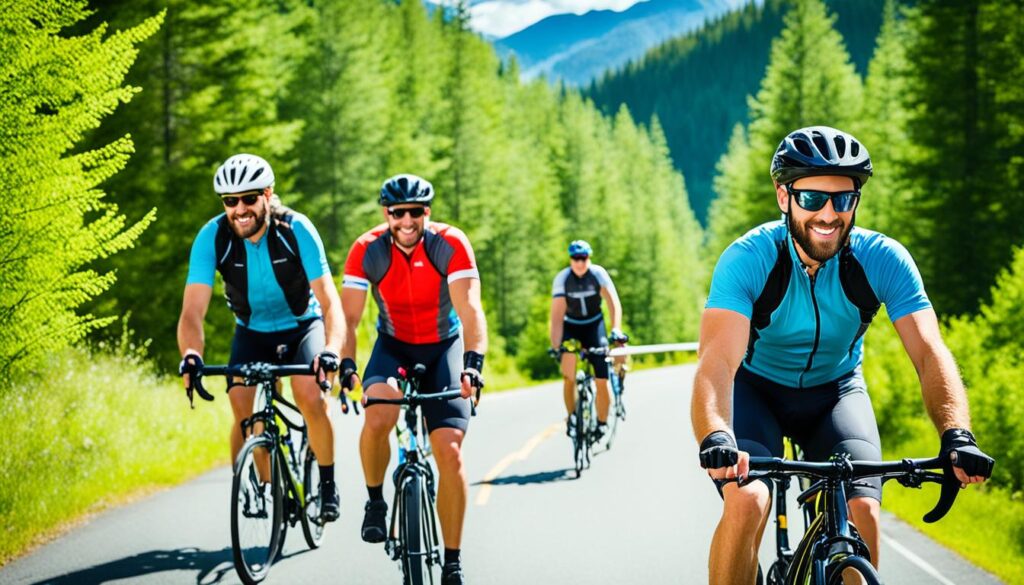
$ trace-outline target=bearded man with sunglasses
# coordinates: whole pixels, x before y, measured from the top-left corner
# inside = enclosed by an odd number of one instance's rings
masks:
[[[378,196],[385,222],[362,234],[351,247],[345,266],[342,299],[348,327],[343,351],[341,382],[344,389],[352,389],[360,380],[356,372],[356,329],[362,317],[368,291],[371,287],[379,308],[377,338],[362,379],[369,398],[400,398],[402,394],[387,381],[395,377],[399,367],[426,366],[419,391],[429,394],[461,387],[462,398],[449,401],[424,403],[421,407],[439,474],[437,508],[445,549],[441,585],[463,584],[460,551],[468,488],[460,449],[467,430],[473,397],[484,385],[482,372],[487,343],[485,318],[481,304],[479,275],[470,241],[460,229],[430,220],[430,206],[435,194],[431,184],[419,176],[404,174],[387,179]],[[365,410],[365,422],[360,439],[360,451],[368,493],[361,533],[364,542],[383,543],[387,535],[386,513],[388,507],[383,495],[383,484],[390,457],[389,436],[399,417],[399,407],[383,405]]]
[[[567,413],[566,434],[572,437],[576,424],[575,417],[576,399],[575,380],[576,354],[561,351],[561,343],[571,339],[579,341],[584,348],[607,346],[609,341],[620,346],[628,342],[628,336],[621,330],[622,306],[611,278],[604,268],[591,262],[592,247],[585,240],[573,240],[567,248],[571,264],[557,274],[553,282],[549,332],[552,346],[548,353],[560,362],[563,376],[563,398]],[[610,403],[608,384],[609,366],[603,355],[588,355],[587,359],[593,365],[597,389],[596,403],[598,423],[596,437],[598,441],[606,434]],[[611,335],[606,337],[604,317],[601,309],[602,299],[607,302],[612,326]],[[625,358],[615,358],[617,366],[621,366]]]
[[[771,495],[769,482],[754,482],[743,487],[718,481],[747,475],[750,456],[783,456],[783,436],[789,436],[801,447],[807,460],[826,461],[833,453],[847,453],[856,460],[881,460],[880,438],[861,368],[863,335],[882,302],[920,378],[924,404],[940,436],[940,456],[949,457],[961,484],[981,483],[991,475],[993,460],[979,449],[971,432],[966,394],[952,355],[941,339],[938,322],[913,259],[903,246],[882,234],[853,226],[862,188],[873,172],[868,150],[850,134],[819,125],[793,131],[783,140],[772,159],[771,174],[783,219],[758,226],[731,244],[718,260],[701,325],[700,352],[691,405],[692,424],[700,446],[699,461],[715,481],[724,500],[723,515],[714,536],[709,561],[711,584],[753,584],[757,574],[757,552],[770,510]],[[878,565],[881,479],[855,484],[847,495],[851,519],[869,547],[873,564]]]
[[[225,211],[208,222],[199,232],[192,246],[182,309],[178,325],[178,344],[183,358],[179,369],[187,389],[202,371],[204,343],[203,323],[212,295],[215,271],[222,274],[229,308],[236,314],[236,324],[229,365],[261,362],[284,364],[310,364],[317,375],[291,377],[292,394],[308,426],[310,445],[319,465],[322,520],[330,522],[339,517],[339,496],[334,478],[334,435],[326,398],[319,383],[333,380],[340,364],[339,355],[345,327],[339,298],[318,233],[307,217],[282,207],[273,189],[275,178],[270,165],[260,156],[242,153],[231,157],[216,170],[213,185]],[[233,461],[244,442],[239,424],[251,414],[256,389],[233,380],[228,387],[234,419],[230,433],[231,456]]]

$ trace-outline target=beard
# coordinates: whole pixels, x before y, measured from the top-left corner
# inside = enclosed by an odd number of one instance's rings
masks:
[[[401,233],[401,228],[397,225],[390,228],[391,233],[394,240],[397,244],[404,248],[412,248],[417,245],[423,236],[424,230],[424,226],[421,224],[413,224],[414,233],[410,234]]]
[[[266,222],[267,218],[266,208],[259,211],[248,209],[245,212],[232,217],[230,223],[231,228],[239,238],[244,239],[251,237],[262,229]],[[237,217],[251,217],[255,218],[253,222],[245,227],[240,227],[237,223]]]
[[[818,263],[822,263],[837,255],[845,244],[852,228],[852,222],[848,224],[840,219],[830,223],[818,221],[809,221],[799,224],[791,216],[788,220],[791,233],[796,242],[807,255]],[[812,226],[828,229],[834,227],[839,231],[838,237],[833,240],[825,242],[816,239],[811,230]]]

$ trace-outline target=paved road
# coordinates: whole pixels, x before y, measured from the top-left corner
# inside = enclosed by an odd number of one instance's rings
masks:
[[[581,480],[570,479],[571,449],[562,431],[560,390],[553,384],[487,397],[471,427],[465,452],[471,488],[463,557],[467,575],[473,583],[597,584],[610,583],[688,584],[707,582],[706,555],[721,505],[715,490],[698,466],[688,418],[692,365],[632,373],[628,381],[629,417],[612,451],[597,456]],[[180,487],[101,515],[71,533],[0,569],[0,583],[177,583],[188,584],[237,583],[230,556],[229,507],[230,473],[223,467]],[[329,527],[323,549],[307,552],[299,532],[290,532],[284,559],[273,567],[267,583],[399,583],[398,566],[387,559],[381,547],[364,544],[357,537],[365,497],[355,447],[361,419],[339,415],[338,447],[343,508],[341,521]],[[884,519],[883,575],[890,584],[985,584],[998,582],[892,517]],[[773,544],[770,536],[762,548],[763,559],[770,555]]]

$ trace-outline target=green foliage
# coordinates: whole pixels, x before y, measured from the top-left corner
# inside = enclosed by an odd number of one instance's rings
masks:
[[[177,363],[176,326],[192,240],[205,222],[223,210],[212,190],[212,173],[227,157],[238,152],[253,152],[269,160],[279,178],[276,187],[286,205],[291,203],[292,151],[300,136],[302,122],[279,115],[279,104],[294,91],[303,89],[293,81],[309,46],[298,33],[308,23],[309,13],[301,2],[264,3],[257,0],[137,0],[94,0],[100,14],[115,22],[136,20],[136,14],[167,10],[166,22],[153,43],[146,45],[129,80],[144,89],[137,99],[117,113],[95,140],[106,141],[106,133],[131,132],[141,155],[108,183],[112,198],[131,216],[156,205],[160,220],[140,238],[137,251],[114,258],[108,265],[118,270],[119,281],[93,310],[104,314],[132,312],[139,333],[153,340],[153,355],[167,367]],[[226,360],[234,319],[219,301],[220,289],[207,319],[207,360]]]
[[[13,2],[0,13],[0,74],[5,88],[0,94],[0,199],[0,344],[0,381],[5,383],[37,365],[42,356],[80,340],[89,331],[105,324],[110,320],[75,313],[85,303],[109,288],[115,279],[113,272],[92,269],[92,262],[130,247],[154,217],[151,210],[130,227],[116,205],[107,202],[98,186],[123,168],[134,147],[127,134],[85,150],[77,150],[85,134],[93,130],[120,104],[128,102],[138,89],[123,85],[125,77],[137,54],[136,46],[158,29],[163,16],[149,18],[135,26],[109,35],[104,24],[82,35],[68,34],[68,29],[88,16],[84,2],[70,1],[56,2]]]
[[[0,400],[0,416],[11,444],[0,452],[0,518],[0,564],[25,549],[35,538],[88,511],[117,503],[130,493],[175,484],[226,460],[228,455],[226,437],[233,420],[224,394],[211,386],[218,399],[190,410],[179,380],[156,377],[148,367],[130,359],[120,347],[111,355],[95,354],[75,348],[47,356],[48,368],[39,376],[19,382]]]
[[[901,219],[920,224],[910,248],[916,254],[938,310],[951,314],[973,311],[985,297],[996,273],[1010,261],[1012,247],[1024,240],[1024,224],[1018,220],[1024,210],[1024,129],[1024,63],[1022,59],[1024,8],[1019,2],[1006,3],[995,0],[973,0],[955,3],[931,0],[919,2],[907,18],[910,35],[906,58],[913,64],[906,81],[907,134],[913,147],[904,166],[895,170],[902,175],[901,184],[910,190],[911,212]]]
[[[709,22],[704,27],[653,48],[640,60],[615,71],[610,71],[585,91],[606,114],[613,114],[625,103],[638,121],[646,121],[658,117],[663,125],[674,164],[686,177],[691,205],[700,221],[709,226],[709,207],[717,190],[713,188],[715,164],[725,152],[733,126],[749,122],[747,96],[754,94],[768,64],[771,42],[783,28],[783,16],[794,2],[787,0],[746,3],[743,7]],[[850,54],[860,73],[865,71],[882,18],[882,0],[829,0],[825,3],[837,17],[836,28],[846,40]]]
[[[829,16],[821,0],[798,0],[784,17],[785,29],[772,45],[770,63],[756,98],[750,100],[750,120],[746,143],[735,133],[720,168],[727,171],[726,179],[715,183],[722,190],[712,205],[708,257],[717,257],[724,249],[723,245],[756,225],[778,217],[779,211],[772,182],[768,174],[769,163],[780,141],[792,130],[809,125],[828,125],[843,129],[850,128],[861,106],[861,82],[846,52],[842,38],[833,27],[834,16]],[[738,157],[748,158],[747,162],[736,161]]]

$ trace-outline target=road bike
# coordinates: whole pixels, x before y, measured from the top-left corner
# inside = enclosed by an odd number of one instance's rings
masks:
[[[427,368],[421,364],[416,364],[410,373],[404,366],[398,369],[397,384],[404,397],[395,399],[366,398],[365,407],[382,404],[403,406],[404,416],[400,417],[395,429],[398,441],[398,465],[393,475],[395,490],[391,521],[384,549],[391,559],[399,562],[405,585],[435,584],[441,572],[442,560],[440,553],[435,503],[436,499],[436,484],[434,471],[428,460],[432,454],[426,422],[420,414],[420,405],[430,402],[453,400],[461,397],[461,389],[420,394],[420,382]]]
[[[904,486],[918,488],[926,482],[941,483],[940,497],[934,508],[923,517],[929,523],[939,520],[951,509],[960,487],[949,460],[936,458],[880,462],[851,460],[848,454],[839,454],[824,462],[796,461],[772,457],[750,457],[750,473],[738,484],[745,485],[762,478],[774,482],[775,499],[777,557],[763,579],[759,571],[758,582],[773,585],[840,585],[854,573],[867,585],[879,585],[883,582],[871,563],[869,549],[848,519],[846,493],[855,481],[870,477],[881,477],[883,482],[894,479]],[[813,483],[796,498],[804,511],[806,531],[794,551],[789,549],[785,500],[785,494],[792,477],[809,478]],[[931,471],[941,468],[942,474]]]
[[[318,548],[323,540],[324,524],[320,519],[319,465],[309,445],[307,428],[297,407],[279,393],[279,379],[288,376],[310,376],[314,374],[310,365],[280,365],[258,362],[234,366],[203,366],[202,376],[225,376],[240,379],[245,386],[256,386],[252,415],[241,422],[240,429],[246,439],[237,456],[233,468],[231,511],[231,533],[234,564],[240,579],[247,584],[260,583],[267,575],[271,566],[282,551],[288,528],[300,524],[307,545],[312,549]],[[300,418],[297,424],[282,410],[281,406]],[[201,378],[195,382],[201,388]]]
[[[576,396],[574,413],[569,432],[573,443],[574,459],[576,478],[580,477],[584,469],[589,468],[594,447],[598,441],[597,427],[598,423],[596,408],[596,387],[592,364],[586,358],[590,355],[602,356],[608,360],[609,347],[584,348],[578,340],[568,339],[561,344],[558,352],[559,364],[562,353],[573,353],[577,354],[576,373]],[[621,384],[617,393],[613,382],[614,410],[609,425],[618,426],[619,415],[625,416],[625,409],[622,403]],[[612,441],[614,430],[609,427],[609,434]],[[604,444],[610,449],[610,440]],[[618,378],[618,373],[613,373],[613,377]]]

